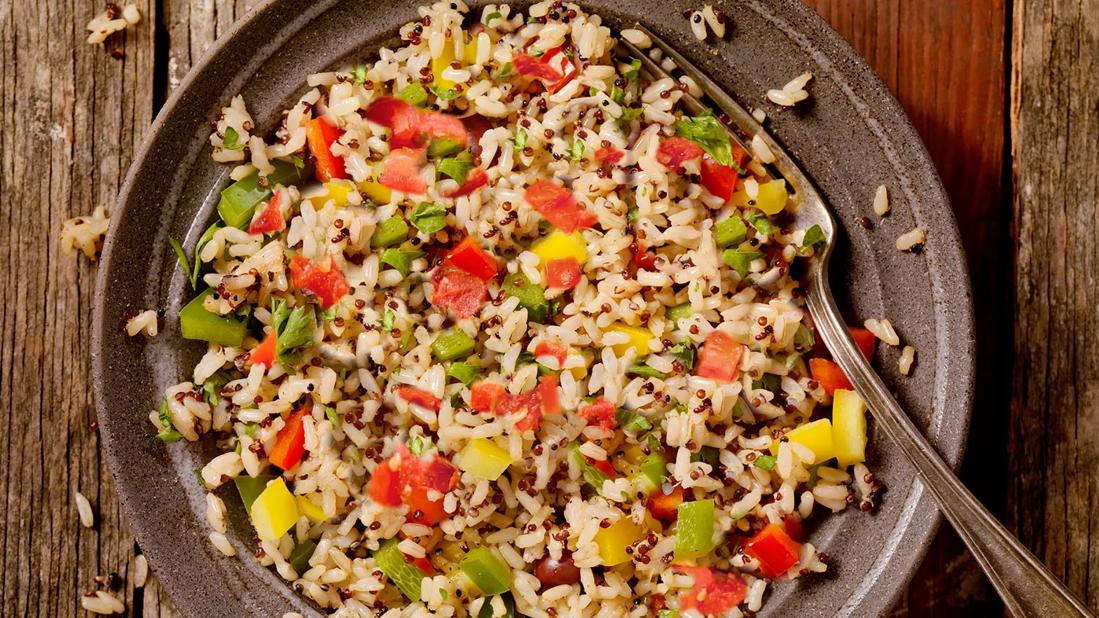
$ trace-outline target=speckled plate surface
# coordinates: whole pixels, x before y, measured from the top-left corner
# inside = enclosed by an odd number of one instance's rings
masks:
[[[96,300],[93,348],[94,387],[100,427],[115,484],[140,545],[178,608],[192,616],[277,616],[292,610],[315,616],[318,611],[251,558],[250,530],[237,500],[228,500],[233,522],[230,537],[240,556],[225,558],[207,542],[203,495],[193,472],[212,456],[212,445],[162,444],[153,439],[147,413],[157,407],[163,387],[187,379],[203,345],[181,340],[175,315],[191,294],[166,238],[184,239],[189,252],[210,219],[229,170],[209,160],[209,123],[236,92],[242,92],[261,128],[271,126],[278,112],[303,93],[306,74],[359,59],[394,37],[399,25],[415,17],[416,2],[270,0],[235,26],[188,75],[156,119],[121,192],[100,267]],[[880,349],[876,363],[902,403],[929,435],[949,462],[958,463],[967,433],[974,378],[973,319],[968,277],[956,225],[939,179],[921,141],[897,103],[864,62],[822,20],[796,0],[741,0],[719,3],[733,21],[725,41],[701,45],[691,35],[683,10],[698,7],[684,0],[645,2],[598,0],[583,3],[621,28],[638,20],[665,37],[747,105],[759,105],[764,92],[809,69],[814,75],[810,99],[789,112],[767,106],[772,130],[813,179],[836,211],[843,235],[832,269],[837,294],[851,321],[890,316],[902,338],[920,350],[912,378],[896,375],[896,349]],[[919,563],[940,519],[933,503],[907,466],[872,426],[871,466],[889,485],[881,508],[874,515],[851,510],[824,519],[811,540],[836,560],[827,575],[774,585],[764,609],[765,616],[878,616],[888,611]],[[124,314],[148,308],[163,309],[162,334],[149,341],[123,334]],[[873,190],[882,183],[890,188],[894,212],[870,231],[857,226],[858,217],[871,214]],[[902,254],[894,248],[895,237],[917,225],[929,232],[922,254]]]

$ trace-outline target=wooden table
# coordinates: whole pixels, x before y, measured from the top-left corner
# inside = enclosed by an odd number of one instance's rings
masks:
[[[979,333],[979,382],[964,479],[1092,608],[1099,607],[1099,572],[1088,567],[1099,551],[1095,511],[1099,496],[1099,336],[1093,328],[1099,321],[1099,238],[1099,8],[1094,0],[1016,0],[1010,14],[1004,0],[929,2],[921,0],[809,0],[869,61],[905,107],[930,150],[954,204],[973,274]],[[103,5],[98,1],[9,0],[0,4],[0,115],[0,289],[6,290],[0,306],[0,454],[4,458],[2,532],[2,615],[74,615],[96,575],[117,571],[126,579],[122,591],[131,614],[176,615],[154,579],[142,590],[132,586],[135,546],[113,491],[96,433],[88,376],[88,345],[95,264],[60,253],[57,241],[62,220],[112,204],[130,161],[155,112],[192,63],[255,0],[140,0],[144,20],[116,42],[122,59],[83,43],[82,27]],[[989,615],[1002,611],[995,595],[952,531],[943,529],[895,614],[916,616]],[[90,498],[98,515],[94,531],[78,527],[73,495],[78,489]]]

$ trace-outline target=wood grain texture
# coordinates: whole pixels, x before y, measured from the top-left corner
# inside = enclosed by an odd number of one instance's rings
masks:
[[[1095,234],[1099,216],[1099,42],[1099,2],[1092,0],[1015,0],[1011,108],[1017,275],[1014,372],[1009,450],[1009,522],[1023,541],[1093,609],[1099,606],[1099,571],[1090,569],[1099,555],[1099,543],[1091,537],[1097,528],[1096,507],[1099,497],[1099,362],[1095,324],[1099,323],[1099,252]]]
[[[890,0],[807,0],[870,64],[901,103],[928,148],[946,188],[958,220],[973,279],[979,355],[974,415],[962,478],[998,516],[1003,512],[1006,481],[1003,470],[1006,450],[1008,396],[1004,387],[1010,368],[1010,340],[1003,334],[1011,330],[1011,283],[1010,204],[1002,180],[1004,176],[1005,37],[1007,14],[1004,1],[926,2]],[[916,616],[987,615],[999,612],[1000,603],[977,565],[953,531],[943,527],[895,614]]]

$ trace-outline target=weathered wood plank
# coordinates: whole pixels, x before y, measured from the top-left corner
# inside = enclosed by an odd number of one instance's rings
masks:
[[[1099,365],[1095,324],[1099,323],[1099,251],[1095,232],[1099,217],[1099,21],[1099,4],[1093,0],[1019,0],[1015,3],[1011,105],[1017,273],[1014,376],[1011,402],[1009,522],[1023,541],[1092,608],[1099,607],[1099,572],[1090,568],[1099,554],[1095,538],[1095,501],[1099,493]]]
[[[973,280],[978,332],[978,386],[968,456],[962,471],[963,479],[994,512],[1002,513],[1006,480],[1003,473],[1006,437],[1004,376],[1010,371],[1010,342],[1003,334],[1010,331],[1011,248],[1008,239],[1010,208],[1002,182],[1004,167],[1005,47],[1006,9],[1003,0],[946,3],[860,0],[807,0],[870,64],[900,101],[928,148],[944,182],[960,226]],[[941,616],[954,611],[978,616],[993,613],[1000,604],[976,564],[952,530],[942,529],[896,613],[900,615]]]

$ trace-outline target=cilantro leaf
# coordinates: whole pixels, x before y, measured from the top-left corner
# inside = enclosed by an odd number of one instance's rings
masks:
[[[381,327],[384,332],[388,332],[392,331],[395,323],[396,317],[395,313],[391,310],[387,309],[384,313],[381,320]]]
[[[821,243],[825,242],[825,237],[823,232],[819,225],[814,224],[805,232],[802,244],[802,248],[809,248]]]
[[[502,17],[502,14],[498,11],[494,11],[487,14],[482,22],[486,25],[490,25],[493,20],[497,19]]]
[[[222,227],[221,222],[215,222],[207,228],[199,239],[195,246],[193,267],[190,273],[190,282],[193,289],[197,289],[197,285],[202,266],[202,262],[199,256],[202,250],[212,239],[216,231]]]
[[[461,92],[456,90],[443,88],[439,86],[432,86],[431,89],[441,101],[451,101],[460,96]]]
[[[688,372],[694,369],[696,358],[696,350],[694,345],[689,341],[683,341],[671,348],[669,352],[678,358],[683,362],[684,366]]]
[[[365,65],[358,65],[352,69],[352,75],[353,81],[357,84],[364,84],[367,80],[367,74],[368,70]]]
[[[775,456],[767,455],[760,455],[754,460],[754,464],[756,467],[766,471],[772,470],[775,466],[777,462],[777,458]]]
[[[775,226],[766,215],[758,211],[750,212],[746,217],[746,221],[762,235],[771,235],[775,230]]]
[[[584,152],[585,146],[584,142],[578,139],[571,144],[569,152],[570,160],[573,162],[578,162],[582,160]]]
[[[449,177],[454,180],[460,185],[464,184],[473,166],[471,160],[467,157],[450,157],[440,161],[437,166],[437,171]]]
[[[638,79],[642,65],[641,59],[633,58],[630,63],[630,68],[624,72],[624,76],[631,81]]]
[[[170,236],[169,235],[168,241],[176,255],[177,259],[185,274],[187,274],[189,280],[190,280],[191,266],[187,256],[183,248],[179,242]]]
[[[421,202],[413,211],[409,216],[409,220],[417,229],[426,234],[432,234],[444,228],[446,224],[446,209],[441,205],[429,202]]]
[[[223,147],[226,149],[235,151],[242,150],[245,146],[245,144],[239,142],[240,136],[238,132],[232,127],[227,127],[224,132],[223,143]]]
[[[294,365],[297,361],[299,356],[295,350],[312,344],[316,323],[315,314],[311,306],[298,306],[292,310],[288,309],[285,301],[275,301],[272,313],[272,324],[276,334],[276,359],[284,368]]]
[[[203,384],[204,399],[211,408],[215,407],[220,399],[220,394],[222,389],[229,380],[229,376],[225,373],[221,371],[217,371],[206,380]]]
[[[176,442],[182,439],[182,435],[172,426],[167,399],[162,401],[158,416],[162,428],[155,437],[165,443],[171,443]]]
[[[492,79],[498,81],[510,77],[514,72],[514,67],[512,62],[507,62],[498,69],[494,75]]]
[[[392,267],[406,277],[409,275],[412,261],[426,255],[423,251],[406,251],[395,249],[386,249],[381,255],[380,262]]]
[[[525,129],[521,127],[519,127],[513,139],[514,144],[517,151],[522,151],[526,146],[528,135]]]
[[[718,163],[728,166],[733,166],[731,145],[727,132],[717,119],[707,113],[693,118],[686,118],[676,122],[675,127],[677,134],[697,144],[713,157]]]

